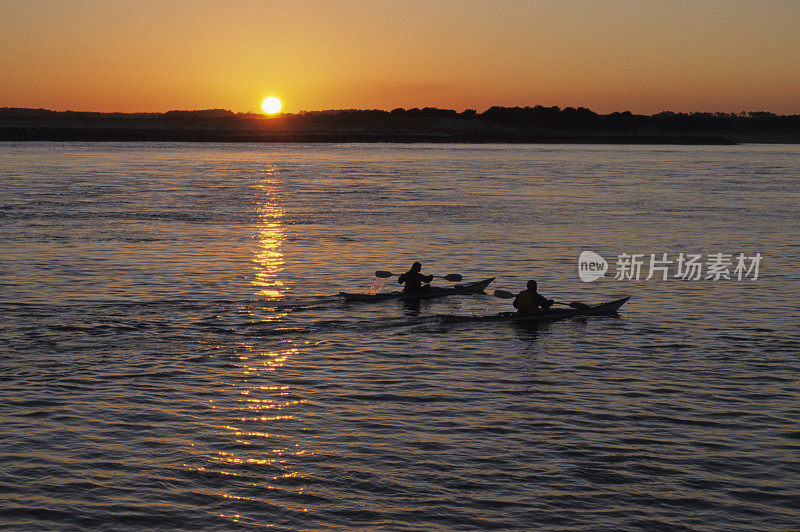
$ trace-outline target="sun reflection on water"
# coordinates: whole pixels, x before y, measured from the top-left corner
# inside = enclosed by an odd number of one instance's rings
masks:
[[[234,369],[229,381],[220,383],[226,387],[233,386],[236,393],[226,392],[224,400],[211,400],[214,409],[227,409],[228,423],[217,427],[218,434],[224,438],[206,456],[208,462],[205,467],[195,468],[199,472],[228,478],[215,491],[215,495],[226,502],[228,512],[220,515],[232,522],[258,522],[260,526],[270,526],[251,514],[252,507],[241,503],[249,502],[274,505],[275,501],[269,493],[277,493],[282,505],[290,511],[301,512],[303,507],[292,499],[303,492],[304,487],[296,481],[303,476],[298,470],[298,462],[315,453],[291,436],[292,430],[285,425],[302,421],[297,412],[307,401],[293,395],[289,385],[274,385],[274,371],[291,363],[300,350],[291,343],[272,350],[259,350],[260,346],[249,343],[238,343],[237,348],[240,354],[231,358]],[[254,488],[260,495],[253,496]]]
[[[289,386],[275,383],[280,377],[275,372],[287,366],[298,356],[300,343],[293,340],[279,340],[277,345],[269,334],[288,312],[275,310],[274,302],[283,299],[286,289],[283,274],[286,262],[282,248],[286,237],[284,221],[285,213],[280,200],[280,187],[276,168],[268,166],[256,187],[258,221],[253,227],[254,248],[252,254],[254,299],[269,302],[264,306],[250,301],[239,301],[236,306],[237,317],[247,316],[249,339],[230,344],[231,353],[226,357],[230,365],[220,384],[224,388],[223,396],[209,401],[210,407],[225,417],[226,422],[214,428],[219,441],[208,448],[205,467],[195,468],[206,475],[220,475],[226,478],[214,491],[219,498],[225,501],[225,513],[218,514],[233,523],[257,523],[261,526],[271,526],[251,515],[252,507],[243,503],[249,502],[277,504],[271,497],[253,496],[254,491],[280,493],[281,504],[291,511],[305,511],[297,502],[289,502],[304,489],[296,480],[303,477],[298,470],[298,462],[313,452],[293,437],[296,423],[302,421],[298,414],[306,401],[293,394]],[[263,326],[265,337],[260,335]]]
[[[277,299],[283,296],[284,283],[279,277],[285,263],[285,259],[281,248],[286,236],[283,222],[283,218],[285,213],[279,201],[277,178],[277,169],[273,166],[268,166],[264,171],[263,178],[258,186],[260,197],[258,201],[257,211],[259,223],[255,237],[258,244],[253,261],[255,265],[255,275],[253,283],[258,289],[257,296],[273,299]]]

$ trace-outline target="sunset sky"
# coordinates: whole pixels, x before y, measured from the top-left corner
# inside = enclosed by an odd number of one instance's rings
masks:
[[[78,0],[18,1],[0,0],[0,106],[126,112],[216,108],[259,112],[262,98],[271,95],[281,98],[284,111],[360,108],[432,107],[483,110],[493,105],[532,105],[585,106],[599,112],[722,111],[763,110],[786,114],[800,114],[800,1],[563,0],[357,1],[82,1]]]

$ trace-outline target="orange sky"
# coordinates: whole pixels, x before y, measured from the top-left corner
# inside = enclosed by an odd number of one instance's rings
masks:
[[[125,112],[215,108],[257,112],[262,98],[271,94],[283,99],[285,111],[357,108],[433,107],[484,110],[492,105],[532,105],[585,106],[602,113],[627,109],[635,112],[764,110],[788,114],[800,114],[800,1],[561,0],[359,1],[186,1],[154,0],[52,1],[0,0],[0,106]]]

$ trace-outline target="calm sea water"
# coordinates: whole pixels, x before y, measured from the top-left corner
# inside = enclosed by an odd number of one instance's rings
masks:
[[[0,527],[19,530],[126,529],[425,530],[526,529],[653,530],[796,530],[800,519],[800,333],[798,329],[800,146],[691,147],[356,145],[255,145],[2,143],[0,149]],[[367,291],[378,268],[401,273],[416,259],[432,274],[461,273],[467,281],[497,276],[493,289],[518,290],[533,276],[546,296],[592,303],[632,295],[618,316],[577,319],[533,328],[504,323],[439,325],[436,314],[479,314],[511,309],[509,302],[482,294],[413,303],[344,304],[333,297],[340,290]],[[758,279],[643,280],[614,280],[614,263],[620,254],[761,254]],[[610,261],[610,276],[590,284],[578,279],[577,258],[588,249]]]

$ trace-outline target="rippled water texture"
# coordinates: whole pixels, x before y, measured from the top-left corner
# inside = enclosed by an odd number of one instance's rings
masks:
[[[15,144],[0,144],[0,492],[0,525],[10,529],[303,529],[796,530],[800,517],[800,417],[798,304],[800,148],[792,146],[677,147],[365,145]],[[493,288],[516,291],[533,276],[548,297],[594,303],[627,294],[633,297],[618,316],[575,319],[532,328],[502,323],[439,324],[436,314],[478,314],[510,309],[509,302],[482,294],[411,303],[343,304],[334,297],[340,290],[365,291],[377,269],[401,272],[418,258],[428,273],[461,273],[467,281],[497,276]],[[577,257],[587,249],[612,260],[621,253],[762,253],[758,280],[616,280],[610,277],[588,284],[577,279]]]

